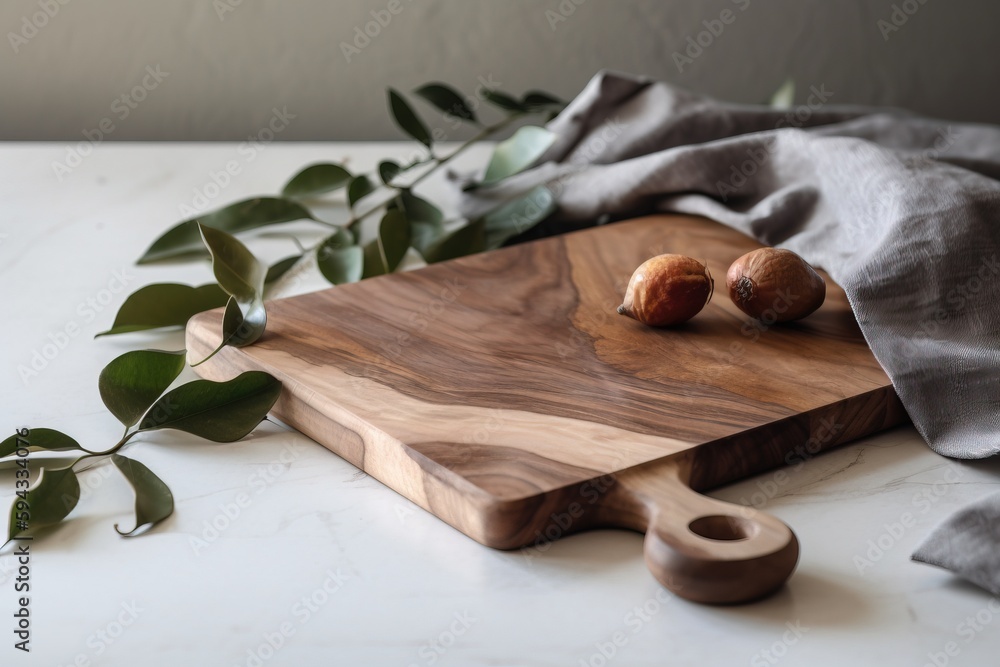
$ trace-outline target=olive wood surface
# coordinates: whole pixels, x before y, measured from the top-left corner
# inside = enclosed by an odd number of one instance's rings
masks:
[[[477,541],[499,549],[530,548],[579,530],[615,526],[645,532],[645,559],[655,578],[680,596],[703,603],[735,603],[759,598],[777,589],[793,571],[798,556],[798,542],[788,526],[765,513],[708,498],[696,493],[782,465],[800,462],[821,451],[907,420],[889,380],[866,345],[843,291],[829,280],[826,302],[815,314],[795,323],[772,325],[748,319],[728,298],[723,280],[732,261],[760,244],[734,230],[701,218],[659,215],[595,228],[269,303],[267,333],[251,347],[226,348],[196,370],[210,379],[225,379],[245,370],[266,370],[284,383],[274,414]],[[632,270],[649,257],[670,251],[705,260],[717,282],[714,298],[693,320],[670,329],[652,329],[616,313]],[[219,343],[222,310],[199,314],[188,323],[189,358],[200,361]]]

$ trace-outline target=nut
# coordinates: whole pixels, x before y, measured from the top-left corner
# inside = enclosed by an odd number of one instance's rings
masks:
[[[649,259],[637,268],[630,279],[623,303],[616,311],[651,326],[670,326],[689,320],[707,304],[713,294],[714,282],[706,265],[692,258],[675,254],[664,254]]]
[[[804,318],[820,307],[825,300],[826,286],[824,281],[808,263],[795,253],[786,249],[762,248],[743,255],[733,263],[727,273],[727,285],[731,299],[744,313],[758,320],[766,319],[775,322],[786,322]]]

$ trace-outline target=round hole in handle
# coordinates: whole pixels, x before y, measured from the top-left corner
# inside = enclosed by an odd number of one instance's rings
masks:
[[[753,521],[742,517],[722,515],[709,515],[697,518],[689,523],[688,528],[695,534],[707,539],[730,542],[744,540],[754,536],[759,532],[759,526]]]

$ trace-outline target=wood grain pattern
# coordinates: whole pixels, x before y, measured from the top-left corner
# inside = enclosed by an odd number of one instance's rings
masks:
[[[706,602],[734,602],[760,597],[780,585],[793,569],[798,550],[792,531],[770,516],[701,497],[688,489],[704,490],[784,464],[906,420],[890,382],[866,346],[841,288],[829,282],[827,302],[802,322],[769,326],[747,319],[719,289],[705,310],[688,323],[671,329],[650,329],[615,312],[633,269],[650,256],[670,251],[703,259],[719,281],[735,258],[760,245],[735,231],[701,218],[657,216],[574,233],[271,303],[265,337],[248,349],[226,349],[196,370],[217,380],[247,369],[264,369],[282,380],[285,390],[274,411],[279,417],[483,544],[506,549],[542,544],[565,534],[598,526],[616,526],[645,531],[647,563],[659,580],[682,596]],[[200,359],[218,344],[221,311],[198,315],[187,326],[190,358]]]

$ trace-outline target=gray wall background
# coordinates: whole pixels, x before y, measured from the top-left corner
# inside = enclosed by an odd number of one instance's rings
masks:
[[[441,80],[471,94],[482,76],[513,92],[540,87],[570,99],[598,69],[608,68],[648,75],[733,101],[762,102],[789,76],[796,80],[802,102],[810,85],[823,85],[834,94],[833,101],[908,107],[932,116],[1000,123],[998,76],[1000,2],[977,0],[832,0],[199,0],[4,0],[0,7],[4,44],[0,46],[0,140],[76,140],[111,120],[110,140],[244,140],[267,125],[276,106],[296,116],[277,137],[282,140],[359,140],[400,138],[385,112],[384,88],[391,85],[405,91],[429,80]],[[732,18],[695,59],[679,70],[673,58],[727,8]],[[391,18],[349,62],[343,50],[374,17]],[[119,98],[142,83],[148,66],[169,74],[128,106]]]

